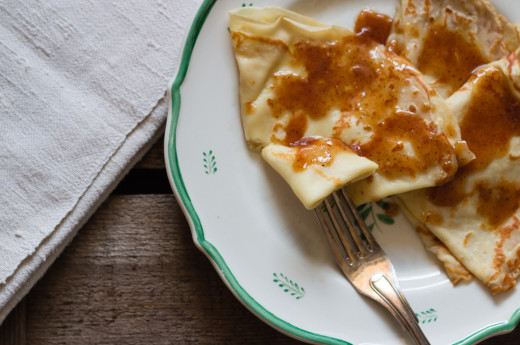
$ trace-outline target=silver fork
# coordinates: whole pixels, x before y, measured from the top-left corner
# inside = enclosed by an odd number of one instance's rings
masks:
[[[397,281],[394,268],[391,262],[374,238],[347,193],[342,189],[334,193],[315,209],[318,219],[328,239],[331,248],[337,262],[345,275],[358,292],[378,302],[390,312],[400,324],[411,336],[416,344],[423,345],[430,344],[418,324],[417,318],[401,291]]]

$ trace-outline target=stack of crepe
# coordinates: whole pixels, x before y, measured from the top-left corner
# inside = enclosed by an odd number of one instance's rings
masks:
[[[378,24],[358,27],[355,32],[336,26],[326,25],[304,16],[278,8],[243,8],[230,13],[230,31],[240,76],[241,115],[246,141],[251,148],[260,151],[263,158],[282,175],[305,206],[311,210],[336,189],[346,188],[354,201],[359,204],[392,195],[399,199],[405,213],[416,227],[426,247],[442,261],[453,283],[476,276],[495,293],[513,288],[520,271],[520,111],[520,63],[515,50],[520,44],[518,31],[485,0],[453,0],[447,1],[401,0],[393,21],[368,11],[363,13]]]

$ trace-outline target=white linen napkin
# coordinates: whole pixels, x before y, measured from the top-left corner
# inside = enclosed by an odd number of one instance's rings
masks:
[[[43,274],[83,224],[131,167],[161,133],[167,114],[165,92],[169,81],[177,70],[187,32],[201,0],[97,0],[84,1],[64,0],[29,1],[0,0],[0,322]]]

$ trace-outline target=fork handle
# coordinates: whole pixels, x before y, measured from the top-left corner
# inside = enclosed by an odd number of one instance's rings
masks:
[[[404,297],[393,282],[382,272],[379,272],[372,275],[370,279],[370,285],[379,297],[384,307],[390,311],[399,322],[404,329],[409,333],[417,345],[431,345],[419,326],[417,317]]]

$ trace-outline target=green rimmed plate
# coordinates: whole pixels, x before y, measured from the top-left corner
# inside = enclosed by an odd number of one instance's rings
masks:
[[[304,209],[283,180],[262,161],[259,155],[248,150],[243,138],[238,105],[238,77],[227,25],[229,10],[242,6],[280,6],[312,17],[327,23],[351,27],[360,8],[370,7],[392,15],[397,2],[389,0],[292,0],[243,2],[229,0],[207,1],[202,5],[194,21],[185,46],[180,69],[169,90],[171,99],[165,141],[166,165],[171,184],[191,226],[195,244],[206,254],[230,289],[242,303],[263,320],[285,333],[308,342],[331,344],[403,344],[406,340],[395,322],[377,305],[357,294],[337,268],[314,214]],[[402,287],[418,317],[422,328],[433,344],[473,344],[492,335],[509,331],[520,321],[520,289],[493,297],[478,281],[453,288],[435,259],[425,252],[414,231],[401,214],[390,218],[384,211],[384,201],[365,205],[362,213],[375,235],[394,263]],[[514,22],[520,22],[520,5],[507,0],[495,0],[496,7]]]

